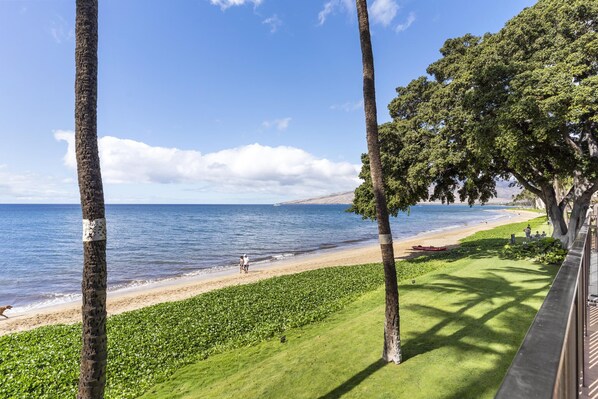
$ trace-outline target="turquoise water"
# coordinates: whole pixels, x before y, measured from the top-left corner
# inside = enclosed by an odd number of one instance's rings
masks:
[[[247,252],[253,264],[260,263],[266,266],[282,259],[329,249],[374,242],[377,237],[376,223],[346,212],[344,205],[290,205],[286,206],[258,205],[108,205],[107,209],[108,237],[107,257],[110,289],[117,289],[164,279],[236,266],[240,255]],[[0,304],[10,304],[20,307],[33,307],[76,299],[79,295],[82,264],[81,214],[79,205],[0,205]],[[394,240],[428,231],[452,228],[501,217],[498,206],[426,205],[413,207],[409,216],[403,215],[391,220]]]

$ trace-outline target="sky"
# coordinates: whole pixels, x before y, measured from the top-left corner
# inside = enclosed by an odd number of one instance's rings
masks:
[[[359,185],[360,155],[367,151],[362,96],[362,70],[355,2],[350,0],[176,0],[99,0],[98,137],[106,203],[154,203],[229,204],[272,203],[349,191]],[[0,203],[79,203],[74,146],[75,5],[73,0],[0,1]],[[426,67],[440,57],[439,50],[446,39],[470,33],[478,35],[499,30],[511,18],[536,1],[529,0],[369,0],[369,8],[375,67],[379,124],[390,120],[386,106],[396,95],[395,89],[426,73]]]

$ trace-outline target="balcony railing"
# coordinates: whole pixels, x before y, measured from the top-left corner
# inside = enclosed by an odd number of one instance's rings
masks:
[[[584,337],[587,331],[587,305],[591,247],[590,220],[589,217],[583,226],[552,284],[543,304],[537,314],[496,395],[496,399],[530,398],[578,398],[581,385],[587,386],[585,379],[586,374],[585,369],[587,362],[584,356]]]

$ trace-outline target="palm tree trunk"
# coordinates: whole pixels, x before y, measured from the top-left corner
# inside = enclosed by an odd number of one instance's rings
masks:
[[[106,230],[104,200],[97,140],[97,78],[98,4],[97,0],[76,0],[76,43],[75,116],[75,132],[77,167],[83,220],[83,248],[84,260],[82,284],[82,318],[83,322],[82,335],[83,346],[81,351],[79,389],[77,398],[82,399],[103,398],[106,378],[107,347],[106,330],[106,288],[107,284],[106,259]]]
[[[363,68],[363,86],[368,152],[372,182],[376,205],[376,215],[378,226],[380,244],[384,269],[386,300],[384,336],[383,359],[387,361],[392,361],[398,364],[401,360],[398,288],[391,231],[384,189],[380,154],[375,91],[373,55],[371,43],[367,5],[367,0],[356,0],[357,11],[358,15]]]

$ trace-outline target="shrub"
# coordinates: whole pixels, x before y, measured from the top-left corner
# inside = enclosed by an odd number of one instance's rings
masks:
[[[547,237],[539,240],[513,244],[508,244],[503,247],[503,256],[517,259],[526,258],[531,258],[541,263],[554,264],[559,264],[563,262],[567,253],[567,250],[563,248],[560,241],[551,237]]]

